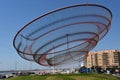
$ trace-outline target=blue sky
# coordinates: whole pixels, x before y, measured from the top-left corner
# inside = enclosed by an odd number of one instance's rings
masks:
[[[30,68],[30,64],[32,63],[32,69],[41,69],[45,68],[37,64],[32,62],[27,61],[21,58],[17,53],[13,46],[13,39],[17,31],[23,26],[30,21],[41,15],[50,11],[53,10],[66,6],[78,4],[89,3],[99,4],[105,6],[111,10],[113,14],[113,16],[111,28],[107,35],[104,37],[92,51],[106,50],[109,49],[116,49],[120,50],[120,36],[119,38],[120,32],[120,8],[120,0],[0,0],[0,70],[11,70],[15,69],[15,65],[17,62],[17,69],[28,69]]]

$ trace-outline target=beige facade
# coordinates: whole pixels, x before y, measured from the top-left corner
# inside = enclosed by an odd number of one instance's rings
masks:
[[[91,68],[89,67],[96,66],[101,66],[102,68],[113,67],[119,67],[120,69],[120,52],[117,50],[103,50],[105,51],[100,51],[92,52],[88,53],[88,56],[85,63],[86,67]]]

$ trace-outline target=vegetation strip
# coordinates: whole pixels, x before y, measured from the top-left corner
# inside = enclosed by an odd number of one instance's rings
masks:
[[[56,74],[52,75],[39,75],[25,76],[20,76],[12,78],[6,79],[4,80],[120,80],[120,77],[116,77],[111,75],[101,74]]]

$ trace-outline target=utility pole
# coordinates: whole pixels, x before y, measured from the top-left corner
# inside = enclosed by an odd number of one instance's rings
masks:
[[[53,54],[52,52],[53,56],[52,54],[53,60],[53,74],[55,74],[55,58],[54,60],[55,56],[55,52],[54,45],[53,46]]]

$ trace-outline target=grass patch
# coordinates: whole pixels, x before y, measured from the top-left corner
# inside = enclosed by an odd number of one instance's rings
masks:
[[[56,74],[52,75],[47,75],[43,76],[39,75],[27,76],[19,76],[14,78],[4,79],[7,80],[120,80],[120,77],[116,77],[111,75],[101,74]]]

